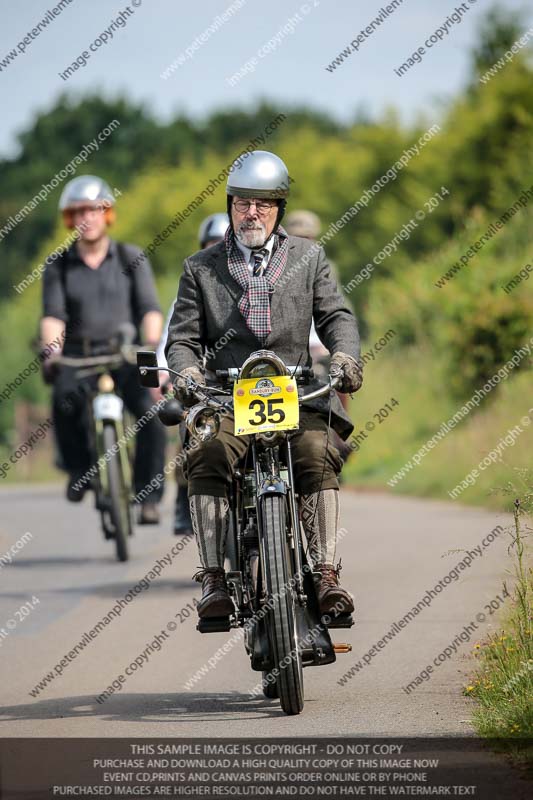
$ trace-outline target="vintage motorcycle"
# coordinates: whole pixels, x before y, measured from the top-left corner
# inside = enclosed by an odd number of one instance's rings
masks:
[[[227,540],[227,582],[236,610],[229,617],[200,619],[196,628],[202,633],[228,631],[233,627],[243,627],[245,647],[253,669],[262,672],[262,688],[266,697],[279,699],[285,714],[299,714],[304,706],[303,667],[328,665],[336,660],[336,653],[351,652],[351,644],[332,644],[328,628],[350,628],[354,624],[351,614],[320,615],[312,569],[304,551],[302,530],[294,484],[291,451],[291,432],[298,429],[300,405],[332,392],[340,381],[340,374],[331,375],[326,385],[305,395],[301,387],[313,378],[312,368],[287,366],[273,351],[260,350],[251,354],[242,367],[216,371],[217,386],[198,385],[188,376],[189,387],[199,402],[187,411],[175,400],[170,401],[174,410],[167,410],[160,417],[167,425],[185,421],[189,437],[184,450],[216,437],[223,414],[233,415],[236,435],[251,435],[247,453],[235,470],[229,498],[230,522]],[[137,361],[142,386],[158,387],[158,367],[155,353],[145,351],[138,353]]]
[[[103,533],[106,539],[114,541],[118,561],[125,562],[129,559],[128,540],[133,533],[131,504],[134,493],[132,487],[133,437],[123,435],[133,421],[117,391],[111,372],[126,362],[135,364],[138,347],[131,344],[132,334],[125,326],[116,343],[116,351],[108,354],[84,357],[61,356],[57,360],[57,364],[76,368],[76,378],[92,378],[91,382],[80,384],[79,390],[83,395],[87,411],[91,464],[96,465],[89,479],[95,494],[95,507],[100,513]]]

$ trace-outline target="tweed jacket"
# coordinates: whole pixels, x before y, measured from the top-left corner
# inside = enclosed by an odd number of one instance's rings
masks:
[[[308,343],[312,318],[319,337],[330,352],[342,351],[356,358],[360,356],[360,343],[356,319],[340,292],[322,247],[306,239],[289,235],[289,251],[286,265],[270,296],[271,316],[271,332],[263,342],[248,329],[237,305],[243,291],[229,273],[224,241],[198,252],[186,259],[169,328],[165,352],[169,367],[178,371],[190,366],[201,366],[204,357],[207,371],[239,366],[254,350],[265,349],[274,351],[288,365],[311,365]],[[332,405],[332,426],[346,439],[354,427],[335,394]],[[329,402],[327,397],[311,402],[305,406],[326,414]],[[321,384],[315,382],[304,390],[308,392]]]

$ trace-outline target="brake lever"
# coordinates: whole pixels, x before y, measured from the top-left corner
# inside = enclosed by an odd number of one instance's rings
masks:
[[[210,395],[213,394],[231,396],[231,392],[214,387],[210,387],[204,384],[200,384],[193,379],[189,374],[186,378],[188,391],[195,394],[200,399],[211,401],[212,399]]]
[[[213,387],[200,386],[199,392],[209,400],[212,400],[211,395],[222,395],[230,397],[232,396],[231,392]]]
[[[328,382],[331,390],[333,390],[340,384],[342,380],[343,374],[342,368],[335,364],[332,369],[330,366],[330,371],[328,375]],[[335,381],[335,387],[333,384]]]

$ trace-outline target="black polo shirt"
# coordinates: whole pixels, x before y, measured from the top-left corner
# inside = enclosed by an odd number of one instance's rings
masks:
[[[98,268],[92,269],[80,258],[75,244],[61,257],[46,266],[43,279],[43,315],[63,320],[66,324],[65,345],[82,340],[103,341],[116,335],[121,324],[126,322],[133,323],[138,331],[142,319],[148,311],[160,311],[152,270],[147,258],[137,259],[142,250],[132,245],[123,245],[128,262],[136,266],[129,271],[120,259],[116,241],[110,240],[108,252],[104,260]]]

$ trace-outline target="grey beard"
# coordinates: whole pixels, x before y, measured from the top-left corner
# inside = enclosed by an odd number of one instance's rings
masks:
[[[236,237],[245,247],[252,248],[260,247],[264,245],[266,238],[266,230],[264,226],[261,226],[261,230],[257,229],[249,229],[239,226],[235,233]]]

